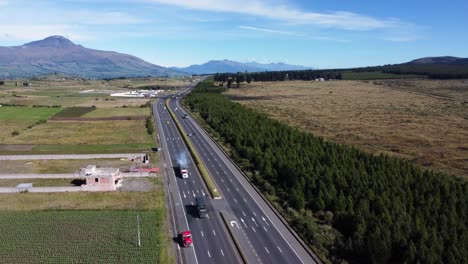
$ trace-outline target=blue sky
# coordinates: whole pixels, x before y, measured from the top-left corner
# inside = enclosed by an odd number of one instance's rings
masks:
[[[447,55],[468,57],[468,36],[466,28],[468,24],[468,2],[464,0],[395,0],[389,1],[367,0],[352,1],[338,0],[298,0],[292,1],[274,0],[145,0],[0,0],[0,46],[13,46],[55,35],[62,35],[77,43],[90,48],[116,51],[131,54],[156,64],[164,66],[185,66],[203,63],[212,59],[228,59],[240,61],[280,62],[323,68],[351,67],[399,63],[421,57]]]

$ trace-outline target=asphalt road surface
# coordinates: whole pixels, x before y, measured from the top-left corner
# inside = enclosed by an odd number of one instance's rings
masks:
[[[241,259],[237,252],[225,226],[220,217],[219,211],[215,210],[213,203],[216,202],[210,198],[209,194],[181,137],[165,106],[164,100],[159,100],[153,106],[153,110],[155,114],[155,123],[158,129],[161,146],[163,150],[163,158],[167,179],[167,184],[166,188],[168,192],[170,207],[170,213],[174,228],[173,232],[175,238],[180,231],[188,230],[192,231],[193,247],[187,248],[181,248],[176,242],[177,261],[180,263],[240,263]],[[204,197],[206,202],[208,217],[204,219],[198,219],[195,208],[195,197]],[[183,180],[177,170],[178,159],[181,155],[185,155],[188,159],[188,166],[187,166],[189,177]]]
[[[174,110],[179,121],[187,133],[209,172],[223,196],[223,204],[219,204],[218,210],[225,210],[232,219],[228,220],[235,222],[232,228],[236,230],[236,237],[242,245],[243,250],[248,259],[248,263],[318,263],[318,259],[307,252],[291,232],[252,187],[230,160],[198,125],[191,117],[183,118],[186,113],[176,98],[170,101],[170,107]]]

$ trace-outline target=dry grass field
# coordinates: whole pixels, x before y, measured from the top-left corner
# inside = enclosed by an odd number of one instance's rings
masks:
[[[436,81],[432,80],[387,80],[383,81],[352,81],[318,82],[293,81],[287,82],[253,83],[242,86],[238,89],[231,89],[227,94],[234,100],[265,113],[274,118],[336,142],[350,144],[372,153],[385,153],[414,161],[423,166],[432,168],[443,172],[468,178],[468,81],[461,80]]]

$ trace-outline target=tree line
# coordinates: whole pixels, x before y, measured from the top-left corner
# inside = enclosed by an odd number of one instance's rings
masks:
[[[258,82],[275,81],[298,80],[313,80],[317,79],[322,78],[326,80],[337,79],[342,79],[342,73],[338,70],[297,70],[295,71],[275,71],[257,72],[251,73],[247,72],[229,73],[216,73],[213,78],[217,82],[222,84],[226,83],[228,88],[231,88],[233,83],[239,84],[245,82],[249,83],[253,81]]]
[[[402,74],[409,74],[424,75],[431,79],[463,79],[468,78],[468,65],[459,65],[437,64],[396,64],[394,65],[388,65],[372,67],[368,67],[358,68],[352,69],[353,72],[373,72],[377,71],[385,73]]]
[[[410,162],[383,155],[371,155],[352,147],[326,141],[321,138],[281,123],[251,109],[231,101],[221,93],[224,88],[214,86],[212,78],[200,84],[185,100],[189,107],[198,113],[223,141],[231,147],[233,159],[250,175],[252,182],[277,204],[286,218],[307,243],[315,247],[325,247],[332,260],[346,259],[352,263],[468,263],[468,246],[467,219],[468,187],[466,181],[426,170]],[[316,217],[325,212],[330,223],[337,232],[330,243],[322,242]]]

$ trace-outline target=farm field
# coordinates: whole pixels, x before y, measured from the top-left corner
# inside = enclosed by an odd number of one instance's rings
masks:
[[[111,80],[54,80],[50,79],[46,80],[30,80],[31,86],[26,88],[20,85],[24,82],[19,79],[17,87],[14,80],[6,80],[4,85],[0,87],[0,104],[11,104],[31,106],[34,105],[59,105],[63,107],[81,106],[112,107],[120,107],[125,105],[138,106],[146,103],[148,99],[139,98],[135,99],[119,98],[112,97],[108,94],[116,92],[123,92],[136,89],[141,89],[145,87],[158,87],[168,90],[168,92],[179,89],[189,83],[190,79],[186,78],[176,78],[172,79],[158,78],[137,78],[135,79]]]
[[[88,160],[83,160],[14,160],[8,161],[4,160],[0,160],[0,174],[35,173],[43,174],[54,173],[70,173],[77,172],[81,168],[91,164],[96,165],[99,167],[116,167],[121,169],[128,169],[135,163],[129,160],[111,159],[94,159]]]
[[[34,193],[0,194],[0,216],[2,240],[2,246],[0,250],[0,263],[174,263],[174,258],[171,249],[171,239],[166,222],[165,197],[161,180],[156,179],[145,179],[146,191],[103,192],[99,193]],[[136,247],[136,218],[137,212],[140,216],[141,232],[141,248]],[[42,180],[37,183],[45,183],[49,180]]]
[[[23,132],[19,135],[4,140],[0,143],[5,144],[96,144],[100,145],[111,144],[152,144],[152,137],[146,133],[145,120],[123,120],[118,122],[110,121],[102,121],[96,122],[88,121],[72,122],[74,121],[60,122],[48,122],[45,124],[38,125],[30,129]]]
[[[231,90],[226,93],[231,99],[245,105],[256,109],[274,118],[336,142],[351,144],[372,153],[384,153],[414,161],[423,166],[468,179],[468,106],[468,82],[461,80],[440,81],[424,80],[386,80],[384,81],[352,81],[318,82],[293,81],[289,82],[253,83]]]
[[[8,120],[29,121],[37,121],[43,119],[47,119],[64,109],[60,108],[32,107],[14,107],[4,106],[0,108],[0,121]]]
[[[86,114],[82,115],[82,117],[90,118],[100,117],[104,117],[125,116],[135,116],[142,115],[149,116],[150,112],[149,108],[145,107],[146,108],[99,108]]]
[[[98,262],[107,263],[158,263],[160,259],[159,255],[161,251],[159,243],[162,238],[157,228],[161,228],[160,212],[150,211],[47,211],[43,212],[16,212],[0,213],[0,220],[2,224],[0,228],[3,244],[0,250],[0,263],[94,263]],[[141,231],[141,247],[137,247],[137,227],[136,219],[138,213],[140,215]]]

